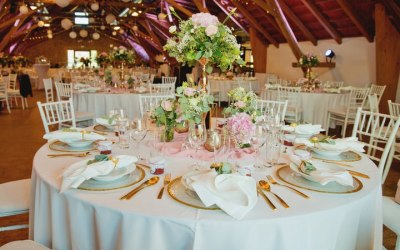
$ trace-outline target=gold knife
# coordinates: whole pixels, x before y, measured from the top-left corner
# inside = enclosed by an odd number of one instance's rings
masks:
[[[369,179],[371,178],[367,175],[353,170],[348,170],[347,168],[347,170],[351,175],[360,177]]]
[[[276,210],[277,208],[275,206],[263,192],[259,186],[257,186],[257,191],[264,199],[270,207],[272,210]]]
[[[165,186],[166,186],[170,183],[171,179],[171,175],[169,172],[164,178],[163,186],[159,192],[159,195],[158,193],[157,199],[161,199],[163,195],[163,193]]]

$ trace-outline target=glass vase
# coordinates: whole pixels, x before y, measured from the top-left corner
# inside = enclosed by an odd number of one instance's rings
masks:
[[[173,124],[166,124],[168,125],[164,125],[159,128],[159,134],[161,143],[162,142],[171,142],[174,138],[175,125]]]

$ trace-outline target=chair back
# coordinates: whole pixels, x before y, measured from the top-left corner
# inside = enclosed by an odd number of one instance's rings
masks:
[[[10,74],[9,77],[8,88],[11,89],[15,90],[16,89],[17,75],[18,74]]]
[[[71,98],[72,98],[72,93],[73,93],[72,89],[72,85],[73,84],[69,83],[55,82],[56,90],[58,101],[65,100]]]
[[[300,94],[300,88],[296,87],[283,87],[279,86],[278,89],[278,101],[287,101],[287,105],[290,107],[298,107],[300,106],[300,102],[299,98]]]
[[[177,79],[177,77],[164,77],[163,75],[162,80],[162,84],[175,84]]]
[[[388,100],[389,112],[390,115],[395,116],[400,116],[400,103],[395,103],[390,100]]]
[[[281,115],[280,116],[281,121],[284,121],[286,113],[288,103],[287,99],[286,101],[282,101],[262,100],[257,100],[256,105],[256,109],[263,113],[266,111],[264,110],[271,109],[275,111],[274,115],[275,114],[277,113]]]
[[[376,94],[372,94],[374,95],[368,95],[369,110],[372,112],[379,112],[378,98]]]
[[[46,133],[50,133],[49,126],[51,125],[58,124],[60,128],[64,124],[62,123],[70,122],[72,123],[72,127],[76,127],[76,123],[74,109],[72,99],[64,101],[60,101],[45,103],[37,102],[37,103],[43,124]]]
[[[0,83],[0,99],[7,99],[7,84],[5,83]]]
[[[364,105],[367,97],[369,93],[369,88],[354,88],[354,86],[351,90],[350,95],[346,110],[346,116],[349,118],[354,119],[357,113],[358,108],[362,108]]]
[[[171,98],[175,98],[175,95],[173,94],[161,95],[151,95],[145,94],[139,96],[139,103],[140,113],[140,117],[143,117],[144,113],[148,111],[150,111],[158,106],[162,100],[170,99]]]
[[[368,142],[366,144],[367,149],[366,151],[369,158],[378,162],[379,162],[378,167],[383,181],[386,176],[385,169],[386,162],[395,139],[396,134],[399,128],[400,122],[400,117],[398,117],[380,113],[367,111],[363,111],[361,107],[358,107],[352,134],[353,137],[366,138]],[[379,151],[378,155],[375,151]]]
[[[174,95],[175,91],[175,83],[170,83],[172,84],[150,84],[150,93],[154,94],[167,95]]]
[[[44,86],[45,90],[46,102],[52,102],[54,101],[53,92],[52,79],[50,78],[45,78],[44,80],[43,78]]]
[[[370,87],[370,92],[369,94],[371,95],[376,94],[377,96],[378,106],[379,104],[381,99],[385,89],[386,89],[386,85],[380,85],[372,84]]]

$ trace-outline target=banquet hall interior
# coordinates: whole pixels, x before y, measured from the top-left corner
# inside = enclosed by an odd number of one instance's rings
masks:
[[[400,249],[400,0],[59,0],[0,0],[0,249],[178,249]]]

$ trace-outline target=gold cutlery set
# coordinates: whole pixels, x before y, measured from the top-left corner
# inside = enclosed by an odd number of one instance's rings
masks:
[[[149,186],[151,186],[157,184],[160,178],[157,176],[153,176],[126,194],[124,196],[120,197],[120,200],[129,200],[136,194],[141,190]],[[158,194],[157,199],[162,199],[165,187],[168,186],[171,181],[171,174],[169,173],[165,175],[162,187]]]

